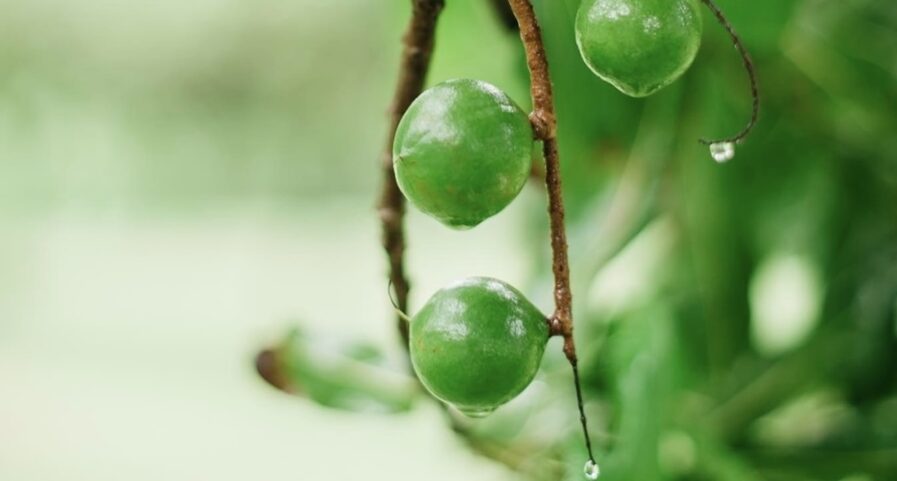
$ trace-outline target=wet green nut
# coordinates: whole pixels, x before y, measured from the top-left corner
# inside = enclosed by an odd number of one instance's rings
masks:
[[[685,72],[693,61],[700,47],[702,28],[702,20],[696,0],[584,0],[578,12],[575,26],[577,43],[584,61],[594,73],[628,95],[635,97],[645,97],[673,82]]]
[[[515,397],[529,385],[538,370],[550,332],[544,315],[517,290],[504,282],[490,278],[476,277],[464,280],[437,292],[410,321],[410,354],[415,371],[423,384],[433,395],[471,417],[485,416]]]
[[[471,228],[504,209],[521,191],[531,171],[533,144],[533,131],[527,115],[500,89],[485,82],[467,79],[459,79],[441,83],[423,92],[411,105],[401,120],[395,138],[393,158],[397,182],[404,195],[420,210],[453,228]]]

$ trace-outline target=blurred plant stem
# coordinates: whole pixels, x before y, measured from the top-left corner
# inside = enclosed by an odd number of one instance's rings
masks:
[[[849,337],[842,332],[832,329],[821,331],[809,341],[807,345],[768,366],[746,382],[731,396],[705,416],[704,421],[709,428],[724,439],[734,441],[743,436],[747,428],[753,421],[791,399],[811,385],[824,379],[838,377],[839,359],[829,353],[845,352]]]

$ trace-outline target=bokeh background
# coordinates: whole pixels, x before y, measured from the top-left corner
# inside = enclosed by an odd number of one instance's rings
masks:
[[[244,1],[0,0],[0,479],[13,481],[430,479],[580,479],[584,460],[569,371],[553,340],[538,379],[522,396],[460,438],[447,428],[444,416],[407,378],[392,322],[374,203],[380,179],[377,165],[409,2],[373,0]],[[764,100],[761,125],[729,164],[716,165],[696,138],[726,135],[742,126],[751,105],[741,64],[724,33],[705,12],[705,40],[697,61],[684,78],[648,100],[629,100],[590,74],[578,57],[571,28],[578,2],[537,0],[556,84],[580,348],[592,429],[606,480],[784,480],[891,481],[897,478],[897,4],[887,0],[719,0],[758,63]],[[550,291],[544,193],[534,182],[508,210],[471,232],[451,232],[411,209],[408,226],[414,306],[455,278],[486,274],[512,282],[548,311]],[[489,80],[528,106],[527,78],[516,34],[499,21],[489,1],[449,1],[440,23],[431,82],[462,76]],[[260,380],[252,363],[258,350],[277,345],[300,396],[288,396]]]

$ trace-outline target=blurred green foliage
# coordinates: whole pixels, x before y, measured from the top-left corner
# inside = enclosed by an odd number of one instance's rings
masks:
[[[700,56],[684,79],[645,101],[626,98],[593,76],[580,60],[571,27],[578,1],[535,1],[546,39],[556,90],[580,350],[592,427],[597,439],[604,480],[897,480],[897,3],[873,0],[719,0],[751,51],[759,71],[763,100],[760,126],[728,165],[716,165],[696,138],[728,135],[743,125],[750,108],[747,83],[738,58],[723,31],[709,18]],[[473,427],[474,447],[535,479],[580,479],[585,456],[577,428],[570,375],[564,360],[556,352],[545,360],[542,377],[522,398]],[[527,103],[525,66],[515,36],[487,17],[488,6],[449,1],[440,29],[432,81],[467,76],[493,81]],[[543,209],[533,206],[528,239],[536,269],[529,290],[537,300],[546,297],[550,280]]]

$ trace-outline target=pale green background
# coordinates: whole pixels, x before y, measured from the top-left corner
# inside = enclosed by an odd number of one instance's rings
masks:
[[[0,17],[0,479],[14,481],[429,479],[505,479],[502,468],[474,456],[445,428],[435,408],[426,405],[409,416],[373,417],[328,411],[273,391],[255,376],[251,359],[258,348],[275,340],[294,319],[317,324],[322,332],[363,337],[395,349],[374,205],[380,153],[406,3],[377,0],[200,1],[1,0]],[[541,200],[523,198],[510,211],[469,234],[448,233],[432,220],[411,215],[411,259],[420,298],[451,279],[472,273],[496,275],[513,282],[525,278],[522,247],[514,240],[524,205]],[[463,43],[437,63],[434,78],[471,74],[507,84],[514,78],[511,61],[497,63],[485,49],[465,49]],[[506,53],[513,47],[484,8],[458,7],[445,16],[446,33],[453,24],[495,29],[495,52]],[[460,59],[467,71],[452,71]]]

